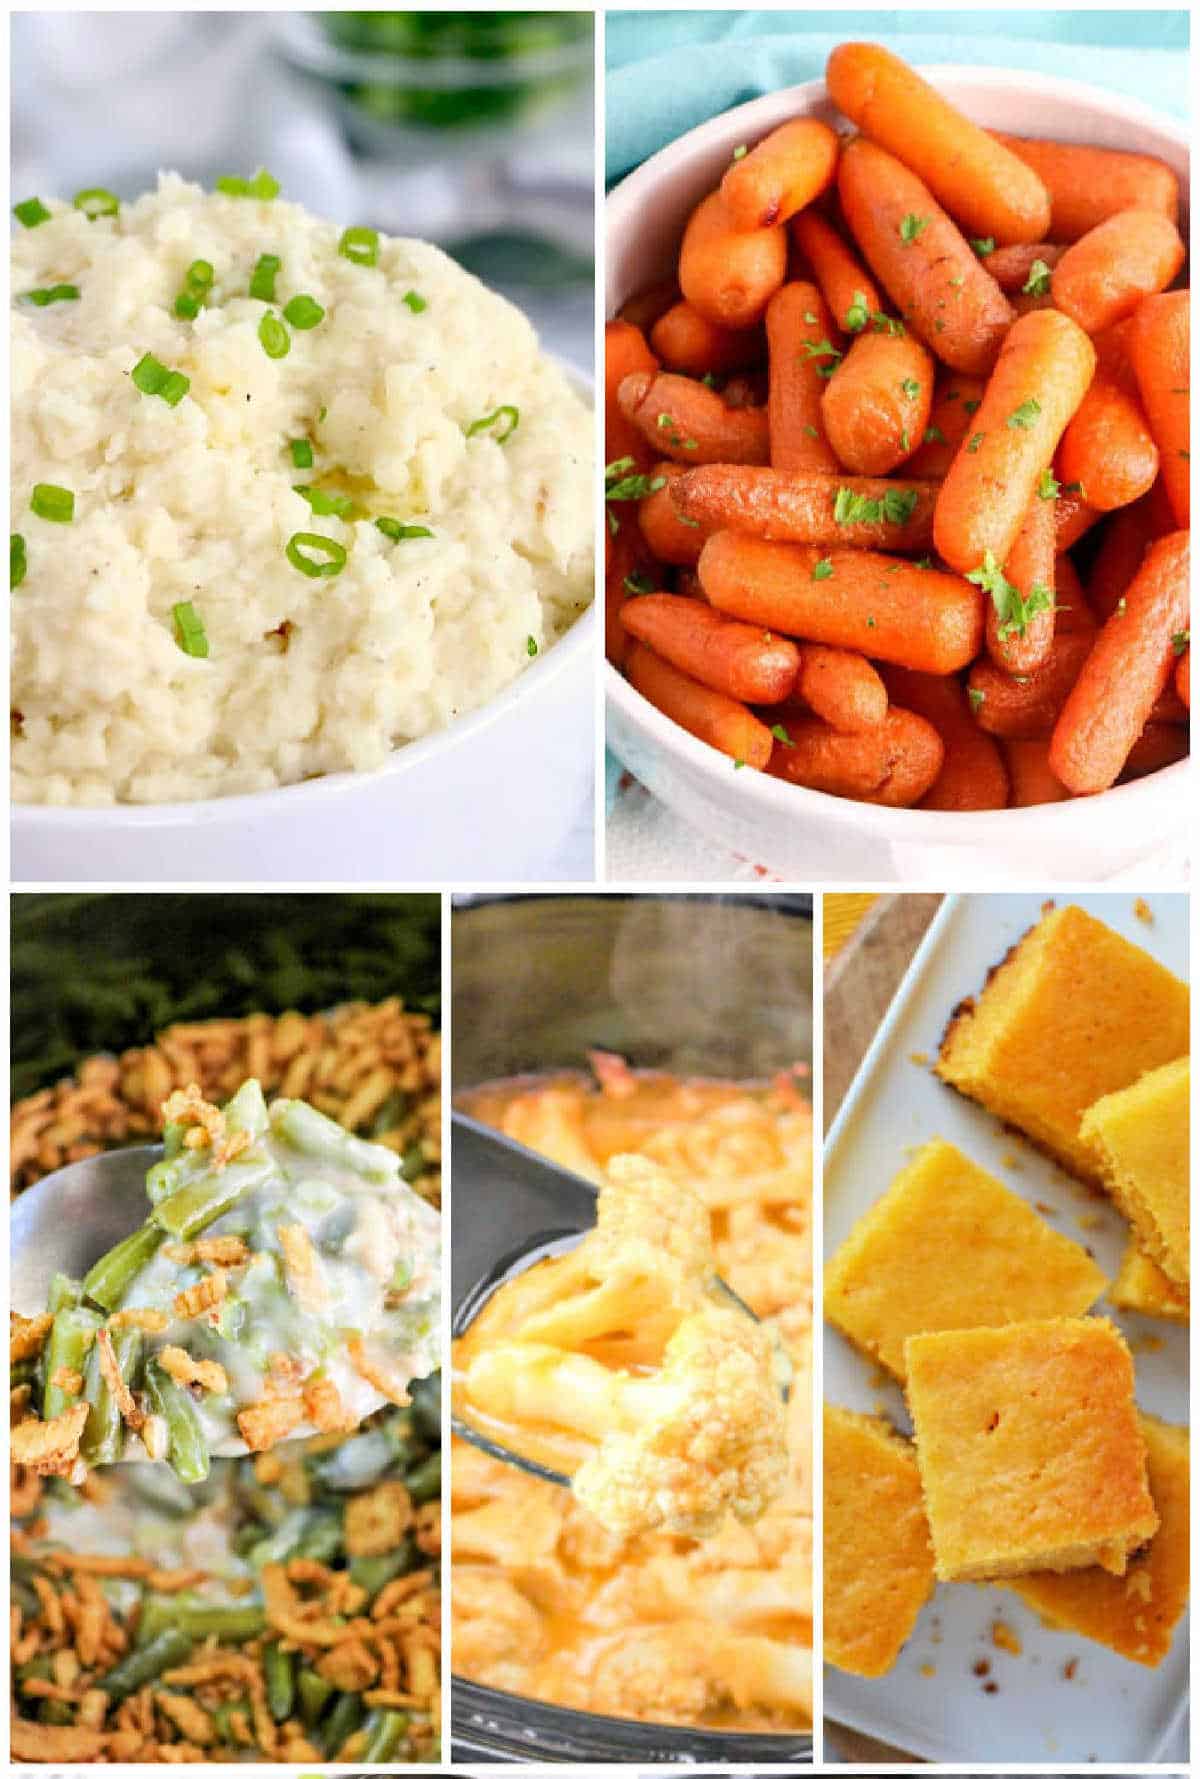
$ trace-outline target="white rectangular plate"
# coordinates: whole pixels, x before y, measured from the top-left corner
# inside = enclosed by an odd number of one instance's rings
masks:
[[[1188,1623],[1179,1624],[1168,1656],[1158,1669],[1143,1668],[1078,1635],[1049,1630],[1013,1593],[994,1585],[939,1585],[891,1673],[866,1681],[825,1666],[825,1716],[918,1756],[936,1761],[1145,1763],[1175,1756],[1188,1690]],[[1042,896],[1018,894],[948,897],[925,938],[845,1100],[825,1150],[824,1251],[830,1257],[917,1147],[935,1136],[943,1136],[1012,1189],[1050,1213],[1052,1226],[1087,1246],[1110,1278],[1115,1276],[1128,1228],[1107,1200],[1090,1193],[979,1106],[961,1096],[931,1073],[943,1032],[955,1004],[981,987],[989,970],[1042,914]],[[1135,1356],[1140,1406],[1170,1422],[1188,1423],[1188,1328],[1112,1311],[1104,1299],[1097,1308],[1120,1324]],[[1185,895],[1151,897],[1152,921],[1138,919],[1131,894],[1092,894],[1069,898],[1188,979],[1188,905]],[[911,1430],[900,1391],[828,1325],[824,1337],[825,1392],[827,1399],[866,1411],[881,1410],[906,1434]],[[1022,1651],[1015,1657],[994,1645],[991,1628],[999,1620],[1016,1632]]]

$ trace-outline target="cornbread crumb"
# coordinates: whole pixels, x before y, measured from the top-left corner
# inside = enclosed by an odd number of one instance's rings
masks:
[[[991,1635],[994,1646],[1015,1657],[1020,1656],[1023,1652],[1023,1646],[1017,1633],[1002,1620],[996,1620],[991,1627]]]

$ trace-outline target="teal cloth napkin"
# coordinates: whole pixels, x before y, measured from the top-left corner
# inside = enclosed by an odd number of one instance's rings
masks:
[[[975,12],[856,12],[836,14],[836,30],[826,29],[827,12],[640,12],[610,11],[606,17],[606,180],[612,185],[653,153],[712,116],[771,91],[821,77],[829,52],[840,42],[863,39],[882,43],[911,62],[1002,66],[1060,75],[1131,96],[1184,119],[1188,116],[1189,14],[1185,11]],[[608,807],[612,806],[622,768],[610,754],[607,763]]]

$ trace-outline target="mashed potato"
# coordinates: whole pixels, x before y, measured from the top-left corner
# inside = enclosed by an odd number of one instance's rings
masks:
[[[377,768],[396,745],[431,732],[496,695],[569,627],[592,597],[591,415],[540,350],[525,317],[428,244],[380,237],[376,265],[357,264],[338,251],[341,231],[290,203],[212,194],[167,174],[157,192],[96,221],[61,203],[41,225],[18,230],[13,254],[12,531],[25,539],[26,576],[11,598],[14,798],[44,804],[153,803],[254,791],[333,771]],[[340,572],[310,576],[293,565],[286,548],[297,533],[316,534],[346,552]],[[191,381],[177,406],[138,388],[130,374],[145,354]],[[210,262],[214,281],[195,320],[177,318],[173,305],[195,260]],[[59,524],[30,510],[36,484],[71,490],[74,518]],[[350,517],[316,513],[294,483],[353,499]],[[279,256],[273,304],[246,294],[263,254]],[[302,293],[325,311],[314,327],[284,321],[284,306]],[[287,328],[287,355],[270,357],[259,335],[266,315]],[[27,292],[76,286],[79,299],[33,305]],[[395,539],[374,524],[380,515],[433,534]],[[310,442],[313,467],[296,467],[291,442]]]

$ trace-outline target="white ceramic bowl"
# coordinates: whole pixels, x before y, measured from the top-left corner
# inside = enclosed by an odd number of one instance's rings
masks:
[[[545,877],[548,860],[588,804],[594,774],[594,672],[598,627],[593,605],[562,639],[500,695],[443,730],[403,747],[376,773],[336,773],[300,784],[251,794],[183,803],[91,809],[13,805],[11,820],[12,880],[19,883],[120,882],[436,883],[451,880],[492,883]],[[573,389],[591,404],[588,380],[564,365]]]
[[[1191,791],[1189,761],[1094,798],[1016,810],[964,813],[883,808],[801,789],[754,771],[735,772],[731,761],[667,720],[609,665],[605,665],[607,737],[615,753],[657,797],[705,834],[754,861],[805,881],[893,881],[968,882],[1104,880],[1142,859],[1187,824]],[[614,315],[629,296],[673,272],[683,228],[693,206],[717,184],[737,145],[754,142],[788,118],[808,114],[843,123],[819,80],[765,96],[710,119],[646,161],[614,190],[607,201],[606,315]],[[938,65],[920,72],[979,124],[1004,131],[1144,152],[1162,158],[1179,176],[1186,203],[1188,164],[1186,127],[1135,101],[1076,82],[1022,71]]]

